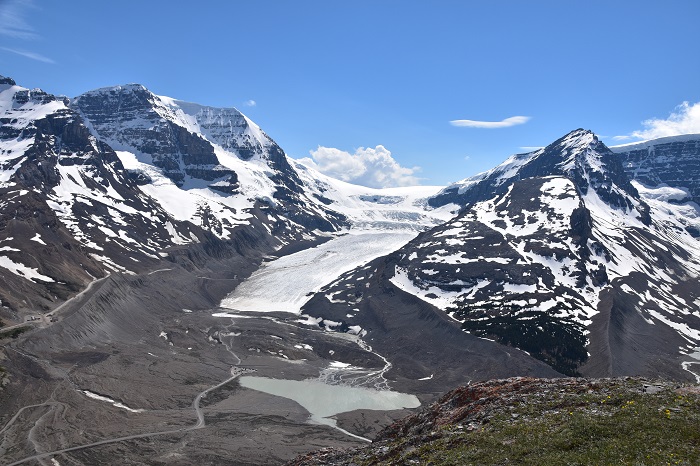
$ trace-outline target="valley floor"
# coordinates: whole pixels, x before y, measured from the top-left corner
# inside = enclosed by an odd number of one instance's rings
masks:
[[[341,373],[369,383],[381,381],[388,363],[352,338],[303,325],[296,314],[275,312],[268,307],[265,313],[234,311],[212,307],[236,285],[236,279],[190,272],[173,265],[136,276],[113,275],[97,283],[53,314],[56,321],[39,325],[14,338],[6,332],[0,362],[4,370],[4,385],[0,392],[0,464],[114,464],[117,457],[120,464],[281,464],[302,453],[322,447],[347,447],[364,443],[361,438],[374,436],[379,429],[407,413],[403,410],[386,411],[360,410],[335,416],[339,427],[309,423],[309,413],[294,401],[240,386],[237,379],[241,374],[292,380],[344,378]],[[297,271],[296,277],[308,278],[303,295],[326,282],[311,273],[324,260],[323,269],[341,274],[339,265],[354,261],[366,261],[411,236],[374,234],[369,237],[349,235],[335,241],[357,244],[355,258],[338,257],[333,243],[302,252],[303,259],[286,256],[260,270],[275,270],[277,264],[296,260],[306,264],[310,253],[315,256],[306,272]],[[286,293],[276,294],[278,281],[273,280],[269,296],[274,300]],[[425,401],[433,396],[432,392],[417,395]],[[333,364],[345,370],[329,374]],[[256,284],[250,298],[261,290]],[[401,386],[400,378],[391,384]]]

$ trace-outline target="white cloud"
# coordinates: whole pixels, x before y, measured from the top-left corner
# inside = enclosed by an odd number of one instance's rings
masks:
[[[33,28],[29,25],[25,19],[26,14],[28,9],[34,8],[34,2],[30,0],[8,0],[0,2],[0,35],[7,36],[18,39],[34,39],[38,37]]]
[[[251,99],[252,100],[248,100],[243,104],[246,106],[250,107],[254,107],[258,104],[257,103],[256,101]]]
[[[521,150],[530,151],[535,151],[543,148],[543,146],[521,146],[519,147]]]
[[[315,150],[310,151],[311,158],[303,158],[298,161],[327,175],[347,182],[375,188],[418,185],[420,180],[414,174],[421,169],[417,167],[410,168],[402,167],[392,156],[390,151],[380,144],[373,148],[367,148],[361,147],[353,154],[339,149],[320,146]]]
[[[662,137],[700,133],[700,102],[692,104],[686,101],[677,106],[667,119],[651,119],[641,122],[644,129],[635,131],[628,135],[615,136],[613,139],[621,141],[632,139],[648,140]]]
[[[34,52],[22,50],[13,49],[5,47],[0,47],[0,49],[38,61],[46,63],[55,64],[55,61],[49,58]]]
[[[628,135],[620,135],[616,136],[613,136],[612,139],[618,141],[624,141],[632,139],[632,136]]]
[[[485,128],[489,129],[510,127],[523,124],[529,121],[532,118],[528,116],[513,116],[500,121],[489,121],[467,120],[453,120],[449,122],[454,126],[462,127]]]

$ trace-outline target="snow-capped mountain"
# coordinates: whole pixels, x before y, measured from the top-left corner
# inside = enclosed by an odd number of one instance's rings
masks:
[[[464,205],[461,215],[423,234],[393,254],[348,273],[327,287],[303,311],[308,314],[363,327],[371,336],[378,319],[388,319],[411,296],[450,316],[465,331],[525,350],[561,372],[596,375],[649,374],[691,378],[696,373],[684,370],[688,357],[700,344],[700,255],[697,241],[686,230],[682,219],[657,204],[649,204],[629,180],[618,157],[590,131],[576,130],[539,151],[513,156],[497,168],[444,190],[430,201],[434,204],[454,202]],[[393,296],[379,318],[373,290],[378,288]],[[348,308],[359,310],[350,319],[344,317]]]
[[[648,206],[635,199],[637,192],[631,185],[617,157],[589,131],[578,129],[546,147],[533,152],[514,155],[498,166],[491,170],[451,185],[430,200],[431,205],[441,205],[451,202],[462,205],[468,205],[491,198],[495,194],[502,194],[510,188],[511,183],[517,180],[541,176],[564,176],[571,179],[581,193],[585,194],[592,188],[608,205],[637,210],[640,217],[644,222],[648,222]]]
[[[67,107],[67,99],[55,97],[40,90],[30,90],[17,86],[9,77],[0,80],[0,173],[1,219],[0,223],[2,299],[3,309],[48,309],[83,287],[86,283],[111,271],[140,270],[149,263],[160,261],[164,249],[173,245],[202,241],[206,232],[194,225],[177,222],[151,198],[140,190],[136,180],[129,176],[113,150],[93,136],[76,113]]]
[[[9,321],[20,319],[19,310],[50,309],[93,279],[111,272],[133,273],[145,270],[164,260],[191,260],[192,250],[199,248],[214,256],[241,253],[242,247],[257,244],[269,252],[300,241],[311,240],[348,229],[404,229],[417,231],[437,225],[451,216],[449,208],[433,209],[426,202],[440,187],[382,190],[360,187],[333,180],[288,158],[280,147],[254,123],[236,109],[208,107],[156,95],[136,84],[94,90],[72,99],[23,88],[9,78],[0,79],[0,187],[2,191],[0,241],[0,277],[4,284],[1,298]]]
[[[154,94],[141,85],[134,84],[94,90],[73,99],[70,107],[78,111],[98,137],[116,149],[128,169],[144,178],[144,190],[166,207],[176,217],[187,222],[199,216],[203,222],[216,225],[215,233],[226,239],[234,226],[246,223],[255,205],[265,205],[275,222],[270,228],[275,231],[301,229],[332,231],[346,224],[343,216],[308,197],[298,177],[281,148],[254,123],[234,108],[221,109],[197,105]]]

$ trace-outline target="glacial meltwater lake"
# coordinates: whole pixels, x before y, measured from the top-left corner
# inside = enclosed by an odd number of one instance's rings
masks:
[[[379,410],[390,410],[419,407],[420,403],[416,396],[387,390],[377,390],[361,387],[354,387],[339,385],[331,385],[315,380],[305,380],[301,381],[249,376],[243,376],[239,378],[241,386],[293,400],[310,412],[312,422],[328,425],[339,429],[334,419],[330,419],[329,416],[358,409]],[[344,432],[355,437],[362,438],[341,429]]]

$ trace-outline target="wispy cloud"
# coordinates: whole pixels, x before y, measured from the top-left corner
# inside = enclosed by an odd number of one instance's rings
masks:
[[[248,107],[254,107],[258,104],[257,103],[256,101],[251,99],[252,100],[246,100],[248,101],[244,102],[244,105]]]
[[[520,146],[519,148],[522,150],[529,151],[533,151],[538,150],[543,148],[543,146]]]
[[[453,120],[449,122],[454,126],[462,127],[485,128],[489,129],[500,128],[504,128],[524,124],[532,118],[528,116],[513,116],[500,121],[489,121],[469,120],[465,119],[459,120]]]
[[[648,140],[662,137],[700,133],[700,102],[690,103],[686,101],[677,106],[667,119],[649,119],[642,122],[643,129],[635,131],[627,135],[614,136],[613,140],[622,141],[633,139]]]
[[[21,50],[14,49],[5,47],[0,47],[0,49],[22,56],[38,61],[51,64],[55,64],[55,61],[49,58],[37,53],[29,51]]]
[[[334,178],[360,185],[377,188],[418,185],[420,180],[414,174],[421,169],[417,167],[409,168],[403,167],[392,157],[391,152],[382,145],[378,145],[374,148],[358,148],[354,154],[334,148],[320,146],[315,150],[310,152],[311,158],[303,158],[298,161],[304,164]]]
[[[40,38],[33,28],[28,22],[26,18],[30,10],[37,8],[33,0],[0,0],[0,36],[4,36],[13,39],[22,41],[33,40]],[[41,54],[23,49],[6,47],[0,47],[1,50],[19,55],[27,58],[45,63],[54,64],[54,60]]]
[[[33,0],[5,0],[0,2],[0,35],[2,35],[18,39],[34,39],[38,37],[33,28],[27,22],[25,18],[28,10],[35,7]]]
[[[613,136],[612,139],[618,141],[626,141],[632,139],[632,136],[630,135],[620,135],[616,136]]]

